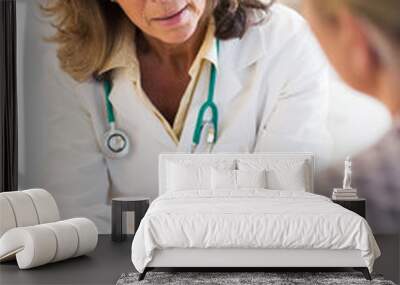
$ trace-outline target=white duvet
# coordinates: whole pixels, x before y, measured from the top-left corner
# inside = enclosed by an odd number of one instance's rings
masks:
[[[132,261],[136,269],[141,273],[152,258],[155,249],[176,248],[242,248],[305,249],[359,249],[367,266],[372,273],[373,262],[381,254],[366,220],[354,213],[341,207],[325,197],[305,192],[264,190],[258,189],[247,189],[238,191],[183,191],[167,193],[154,200],[139,227],[132,244]]]

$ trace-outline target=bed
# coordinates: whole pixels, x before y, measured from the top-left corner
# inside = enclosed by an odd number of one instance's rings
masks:
[[[136,269],[141,273],[138,279],[143,279],[147,271],[157,268],[235,268],[242,271],[248,268],[315,268],[350,267],[361,271],[368,280],[375,260],[381,254],[366,220],[354,213],[332,202],[329,198],[314,194],[314,159],[312,153],[282,153],[276,154],[258,153],[251,154],[161,154],[159,158],[159,197],[154,200],[138,228],[132,244],[132,261]]]

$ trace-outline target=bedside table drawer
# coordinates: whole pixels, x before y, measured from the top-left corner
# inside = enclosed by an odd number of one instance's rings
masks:
[[[338,204],[347,209],[363,217],[364,218],[366,218],[366,200],[364,199],[360,199],[356,200],[331,200],[335,203]]]

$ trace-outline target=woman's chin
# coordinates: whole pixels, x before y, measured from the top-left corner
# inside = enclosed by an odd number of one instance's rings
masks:
[[[190,37],[190,36],[188,37],[171,38],[163,39],[162,41],[167,44],[172,45],[179,45],[185,43]]]
[[[191,27],[187,28],[181,29],[175,31],[171,31],[164,33],[160,33],[159,40],[167,44],[178,45],[183,43],[190,39],[194,34],[196,29],[195,27]]]

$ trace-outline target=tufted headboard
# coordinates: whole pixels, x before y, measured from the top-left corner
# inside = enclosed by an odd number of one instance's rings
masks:
[[[201,164],[208,164],[212,165],[220,163],[232,163],[236,168],[239,161],[255,162],[260,161],[269,164],[270,167],[274,167],[274,165],[289,165],[293,163],[304,163],[305,169],[305,183],[304,188],[306,192],[314,193],[314,157],[312,153],[256,153],[252,154],[244,153],[232,153],[210,154],[198,154],[176,153],[164,153],[159,155],[159,195],[160,195],[166,192],[167,176],[167,167],[169,162]]]

